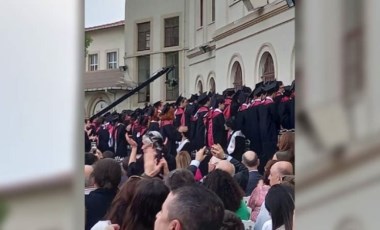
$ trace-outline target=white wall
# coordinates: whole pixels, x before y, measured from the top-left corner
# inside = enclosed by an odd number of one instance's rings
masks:
[[[86,32],[88,34],[89,34],[93,41],[88,48],[88,54],[98,53],[98,62],[99,60],[98,70],[103,70],[107,69],[107,52],[111,52],[116,51],[118,52],[118,65],[124,65],[124,26],[118,26],[111,28],[105,29]],[[86,59],[86,71],[88,71],[88,56]]]

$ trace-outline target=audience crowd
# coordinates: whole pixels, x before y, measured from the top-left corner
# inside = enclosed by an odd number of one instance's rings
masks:
[[[239,89],[226,89],[222,94],[212,93],[193,94],[189,99],[181,96],[173,103],[164,104],[160,101],[135,110],[125,110],[120,113],[114,112],[92,119],[85,119],[84,129],[85,141],[85,230],[101,230],[105,229],[128,230],[165,230],[169,229],[182,230],[241,230],[245,229],[266,230],[279,229],[292,230],[295,213],[294,198],[294,119],[295,83],[285,87],[281,81],[270,81],[257,83],[254,90],[244,86]]]

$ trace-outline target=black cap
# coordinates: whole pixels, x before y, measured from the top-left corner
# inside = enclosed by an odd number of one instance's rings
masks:
[[[295,80],[293,80],[291,86],[291,91],[295,91]]]
[[[225,97],[229,97],[227,96],[231,97],[235,92],[235,89],[233,88],[229,88],[223,91],[223,96]]]
[[[252,98],[255,96],[260,96],[264,91],[263,89],[264,83],[262,82],[258,83],[255,86],[255,88],[250,95],[251,99]]]
[[[276,82],[278,81],[270,81],[272,82],[268,82],[268,84],[266,84],[263,88],[264,92],[269,93],[267,94],[271,94],[278,91],[279,87],[278,83]]]
[[[186,99],[180,95],[177,99],[175,103],[176,107],[177,105],[178,107],[183,100],[184,99]]]
[[[252,89],[250,87],[244,86],[243,85],[242,90],[246,95],[248,95],[252,93]]]
[[[198,95],[196,94],[192,94],[189,100],[187,101],[192,102],[193,102],[197,100],[198,100]]]
[[[161,102],[162,104],[161,100],[156,102],[152,105],[157,108],[159,105],[160,107]]]
[[[284,96],[286,96],[290,97],[292,93],[292,86],[288,85],[290,86],[285,86],[284,89]]]
[[[209,97],[206,93],[202,93],[198,98],[198,104],[202,105],[206,104],[206,103],[209,99]]]

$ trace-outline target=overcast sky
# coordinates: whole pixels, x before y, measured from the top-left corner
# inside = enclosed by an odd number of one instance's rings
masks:
[[[119,21],[124,19],[125,11],[125,0],[85,0],[85,28],[90,27]]]

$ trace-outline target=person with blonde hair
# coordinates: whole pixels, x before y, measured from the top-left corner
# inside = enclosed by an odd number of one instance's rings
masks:
[[[191,162],[191,158],[189,153],[186,151],[182,151],[178,153],[175,159],[176,159],[176,168],[179,169],[187,169],[189,166]],[[194,178],[196,181],[200,181],[202,179],[202,175],[199,169],[200,168],[198,168],[195,173]]]

